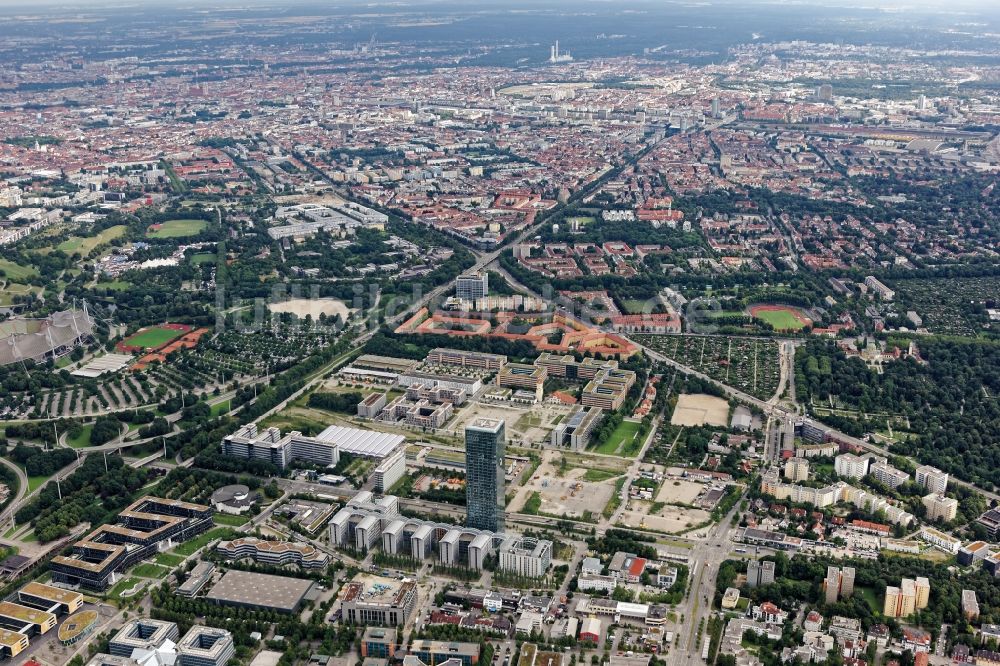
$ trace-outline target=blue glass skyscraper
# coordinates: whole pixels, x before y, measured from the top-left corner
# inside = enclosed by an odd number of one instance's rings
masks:
[[[467,527],[496,532],[504,531],[505,483],[504,457],[505,441],[505,425],[503,420],[478,419],[465,426],[466,461]]]

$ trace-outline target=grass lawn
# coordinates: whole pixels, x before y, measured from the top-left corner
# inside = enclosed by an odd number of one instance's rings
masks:
[[[207,227],[207,221],[199,219],[177,219],[167,221],[161,224],[156,228],[150,228],[145,235],[150,238],[181,238],[195,235],[199,233]]]
[[[130,589],[141,582],[140,579],[129,577],[120,581],[109,590],[107,594],[108,597],[119,601],[123,592]]]
[[[117,280],[113,281],[107,281],[99,282],[94,285],[94,289],[104,289],[112,291],[124,291],[129,289],[133,286],[130,282],[122,280]]]
[[[875,591],[871,588],[865,587],[861,587],[860,590],[863,598],[874,612],[880,612],[883,610],[884,606],[879,599]]]
[[[0,306],[9,306],[14,304],[15,297],[20,296],[24,296],[32,292],[40,295],[43,291],[43,287],[36,287],[13,282],[8,282],[0,292]]]
[[[230,410],[231,400],[225,400],[223,401],[211,406],[211,416],[216,417]]]
[[[94,236],[88,237],[82,237],[72,236],[59,244],[55,248],[68,254],[72,254],[78,252],[82,255],[87,255],[98,246],[111,241],[124,235],[127,229],[126,225],[116,225],[106,229]]]
[[[93,428],[93,424],[82,426],[80,433],[75,437],[71,437],[67,436],[66,443],[73,448],[85,448],[90,446],[91,442],[91,433]]]
[[[167,568],[153,563],[143,562],[133,568],[132,573],[133,575],[145,578],[163,578],[170,572]]]
[[[185,561],[185,558],[181,556],[168,553],[157,553],[154,559],[155,559],[156,563],[163,566],[171,568],[177,567]]]
[[[38,542],[38,538],[33,530],[23,535],[19,540],[24,543],[34,543]]]
[[[194,264],[213,263],[216,259],[216,255],[212,253],[198,253],[191,256],[190,261]]]
[[[616,481],[614,493],[602,511],[602,516],[606,518],[611,518],[621,503],[621,494],[626,478],[623,476]]]
[[[532,493],[526,501],[522,510],[523,513],[531,515],[538,515],[541,506],[542,500],[540,493],[536,491]]]
[[[209,530],[195,538],[174,548],[172,552],[185,557],[190,556],[214,540],[227,538],[238,533],[228,527],[218,527]]]
[[[599,446],[595,451],[599,453],[613,455],[636,455],[638,448],[635,442],[641,426],[640,423],[625,420],[616,428],[606,442]]]
[[[615,477],[617,474],[609,471],[591,468],[587,469],[582,479],[589,482],[601,482]]]
[[[31,493],[45,483],[52,476],[48,475],[41,476],[28,476],[28,493]]]
[[[789,311],[781,310],[779,311],[758,311],[755,317],[769,324],[777,331],[796,331],[801,330],[805,325]]]
[[[628,314],[643,314],[643,310],[647,305],[647,301],[628,299],[622,302],[622,304]]]
[[[22,280],[37,275],[37,270],[31,266],[24,266],[5,259],[0,259],[0,269],[9,280],[16,281]]]
[[[152,327],[146,330],[138,332],[132,336],[126,338],[124,342],[129,345],[144,348],[157,348],[181,336],[183,331],[158,327]]]
[[[239,527],[247,523],[250,517],[246,516],[218,513],[214,513],[213,518],[214,524],[233,527]]]

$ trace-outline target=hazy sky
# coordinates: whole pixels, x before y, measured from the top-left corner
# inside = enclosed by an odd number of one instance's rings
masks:
[[[689,6],[695,4],[723,6],[729,4],[747,5],[752,4],[785,5],[802,7],[812,5],[838,8],[878,8],[890,10],[916,9],[924,11],[947,13],[976,11],[1000,15],[1000,0],[515,0],[509,3],[522,8],[526,5],[583,7],[590,3],[629,6],[682,4]],[[432,6],[442,4],[454,8],[457,3],[453,0],[177,0],[171,4],[174,8],[197,7],[230,7],[298,5],[318,4],[333,10],[342,10],[353,6],[369,8],[382,6],[404,10],[408,7]],[[42,7],[50,8],[55,7],[70,10],[74,8],[86,9],[124,7],[163,7],[162,0],[0,0],[0,8],[23,8],[28,11]],[[475,0],[468,8],[497,9],[507,3],[503,0]]]

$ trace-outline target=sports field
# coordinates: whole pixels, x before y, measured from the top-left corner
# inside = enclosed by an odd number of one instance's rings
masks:
[[[116,346],[120,351],[129,352],[158,349],[191,330],[190,326],[179,324],[167,324],[159,326],[147,327],[126,338]]]
[[[196,219],[177,219],[167,221],[163,223],[150,226],[145,236],[152,238],[179,238],[196,235],[206,228],[207,224],[206,220]]]
[[[749,308],[750,315],[771,325],[777,331],[797,331],[812,323],[800,310],[789,306],[775,305],[756,305]]]

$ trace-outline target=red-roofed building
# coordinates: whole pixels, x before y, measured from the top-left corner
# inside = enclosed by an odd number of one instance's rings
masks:
[[[640,582],[642,574],[645,572],[647,561],[645,558],[636,557],[631,560],[628,566],[625,577],[627,582],[634,583]]]

